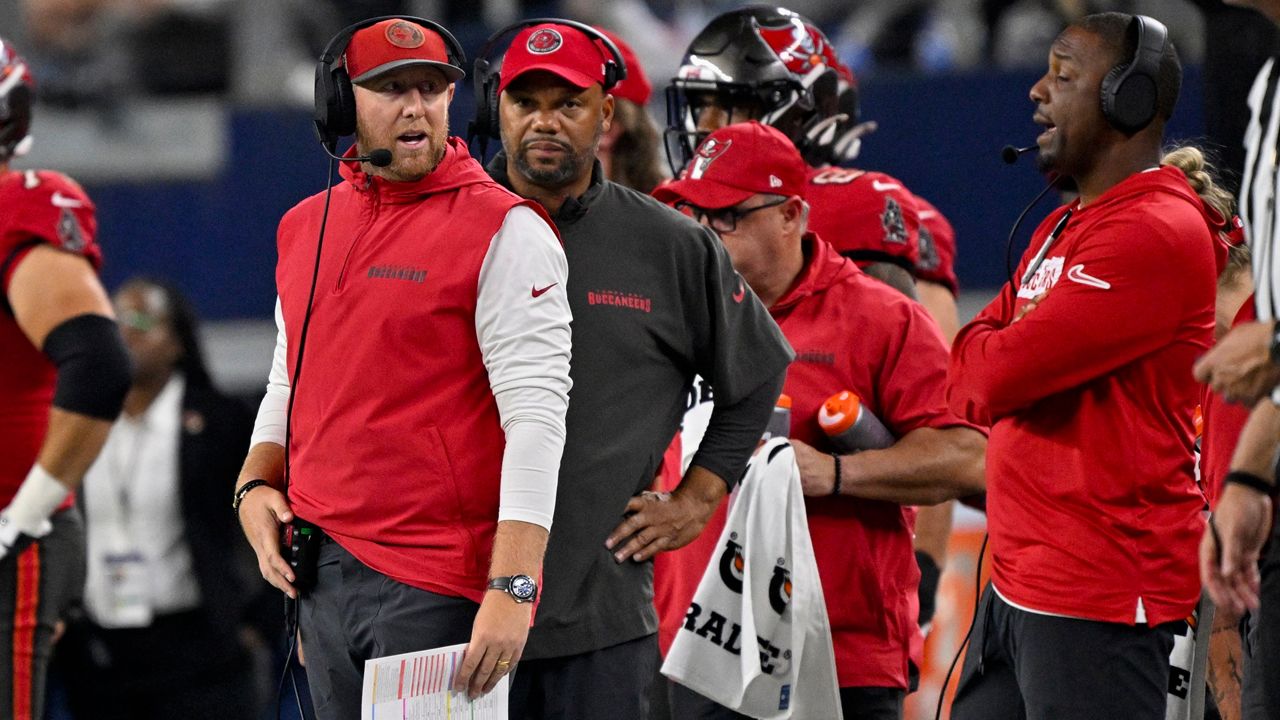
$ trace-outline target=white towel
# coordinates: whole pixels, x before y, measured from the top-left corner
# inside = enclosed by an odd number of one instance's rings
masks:
[[[830,627],[808,529],[805,505],[793,449],[785,438],[769,440],[755,455],[734,495],[717,554],[704,573],[689,610],[662,667],[663,675],[729,708],[749,716],[763,719],[840,720],[841,714]]]

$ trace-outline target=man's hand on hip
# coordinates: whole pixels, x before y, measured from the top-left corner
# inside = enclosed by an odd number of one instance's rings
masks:
[[[527,640],[533,603],[517,603],[513,597],[500,590],[488,590],[485,595],[473,624],[472,634],[460,668],[455,678],[453,688],[457,692],[465,692],[473,699],[490,692],[504,675],[512,671],[521,656]]]
[[[239,519],[243,530],[257,556],[260,572],[266,581],[292,598],[297,599],[297,592],[291,583],[295,580],[295,575],[280,551],[281,525],[293,521],[294,516],[283,493],[270,486],[263,486],[252,489],[243,497],[239,510]]]
[[[1216,392],[1231,402],[1253,404],[1273,389],[1280,380],[1280,367],[1273,363],[1270,354],[1274,322],[1256,321],[1240,325],[1232,329],[1202,358],[1194,365],[1194,374],[1197,380],[1208,384]]]
[[[1272,519],[1272,501],[1268,496],[1254,489],[1233,483],[1227,483],[1223,488],[1200,546],[1200,571],[1202,583],[1208,590],[1215,604],[1236,614],[1242,613],[1247,609],[1256,609],[1259,604],[1260,580],[1258,565],[1261,550],[1269,533]]]
[[[696,465],[691,467],[678,488],[670,493],[645,492],[632,498],[626,506],[626,512],[630,514],[610,535],[604,545],[614,552],[615,560],[620,563],[629,558],[637,562],[647,561],[659,552],[679,549],[697,537],[727,492],[726,483],[713,473]]]

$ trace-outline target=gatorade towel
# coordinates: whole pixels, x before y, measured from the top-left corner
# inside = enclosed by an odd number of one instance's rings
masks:
[[[707,567],[661,670],[665,676],[729,708],[755,718],[840,719],[841,713],[830,627],[810,538],[794,451],[786,439],[771,439],[755,454],[734,496],[717,551]]]

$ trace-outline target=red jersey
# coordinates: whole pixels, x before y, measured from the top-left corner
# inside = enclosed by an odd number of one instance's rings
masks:
[[[96,270],[101,264],[101,251],[95,241],[97,228],[93,204],[79,185],[64,175],[50,171],[10,171],[0,175],[0,278],[5,298],[0,316],[0,354],[4,359],[0,372],[0,507],[8,504],[34,463],[45,436],[57,372],[40,348],[35,347],[17,325],[7,301],[9,285],[15,270],[29,250],[42,243],[86,257]]]
[[[804,196],[811,207],[808,228],[827,242],[841,254],[851,258],[862,268],[873,262],[892,262],[914,273],[920,260],[919,230],[920,222],[916,197],[897,179],[882,173],[830,166],[810,169]]]
[[[1200,482],[1205,496],[1211,508],[1216,506],[1216,501],[1222,489],[1223,482],[1230,469],[1231,458],[1250,412],[1250,406],[1227,402],[1206,385],[1202,389],[1201,402],[1203,425],[1200,459]],[[1254,298],[1251,294],[1241,307],[1233,320],[1232,327],[1256,320],[1256,308]]]
[[[1054,210],[1039,226],[1014,278],[1023,278],[1017,290],[1009,286],[958,335],[953,347],[948,390],[951,409],[978,423],[993,423],[986,457],[987,505],[994,585],[1007,601],[1030,610],[1100,621],[1134,624],[1140,607],[1151,625],[1187,618],[1198,600],[1197,548],[1203,529],[1203,499],[1194,482],[1194,411],[1201,391],[1191,374],[1192,365],[1212,344],[1216,282],[1213,234],[1223,219],[1211,216],[1178,169],[1165,167],[1129,176],[1082,209],[1077,203]],[[1033,298],[1042,298],[1036,308],[1015,323],[1016,314]]]
[[[924,198],[916,196],[919,214],[919,258],[915,274],[918,279],[943,285],[954,295],[958,295],[959,288],[954,266],[956,254],[956,242],[955,231],[945,216]]]

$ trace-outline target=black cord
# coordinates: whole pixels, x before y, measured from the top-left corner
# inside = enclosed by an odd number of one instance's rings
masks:
[[[291,474],[290,455],[292,416],[303,364],[303,359],[321,262],[323,242],[332,193],[334,170],[337,162],[330,158],[326,183],[326,197],[317,244],[313,274],[298,344],[293,374],[290,384],[290,394],[286,414],[286,431],[284,453],[284,493],[287,497]],[[289,646],[283,671],[277,688],[276,699],[276,715],[279,720],[285,678],[289,677],[292,682],[294,696],[300,717],[306,720],[306,713],[298,691],[296,678],[291,671],[291,664],[297,642],[299,605],[300,601],[285,595],[285,623]]]
[[[947,689],[957,664],[971,638],[975,628],[980,606],[982,583],[982,565],[989,536],[985,532],[978,557],[975,575],[975,596],[973,617],[967,632],[950,665],[940,689],[935,714],[935,720],[940,720]]]
[[[296,645],[297,635],[295,622],[297,616],[296,603],[293,604],[294,610],[291,619],[286,603],[286,629],[288,636],[288,649],[280,679],[278,683],[275,700],[276,718],[280,720],[281,715],[282,697],[286,676],[293,680],[295,696],[295,700],[297,700],[300,717],[305,718],[303,707],[297,696],[296,681],[291,671],[291,666]]]
[[[1019,286],[1013,282],[1012,247],[1014,237],[1019,227],[1029,212],[1055,185],[1057,181],[1057,175],[1052,175],[1044,189],[1026,206],[1016,220],[1009,233],[1006,245],[1005,261],[1007,278],[1011,288],[1015,293]]]
[[[322,249],[333,186],[333,178],[336,161],[330,158],[326,183],[326,197],[317,244],[313,274],[308,297],[304,319],[299,338],[293,376],[290,383],[291,390],[286,415],[286,427],[284,469],[284,492],[286,497],[291,478],[290,469],[291,420],[302,368],[305,347],[321,263]]]

